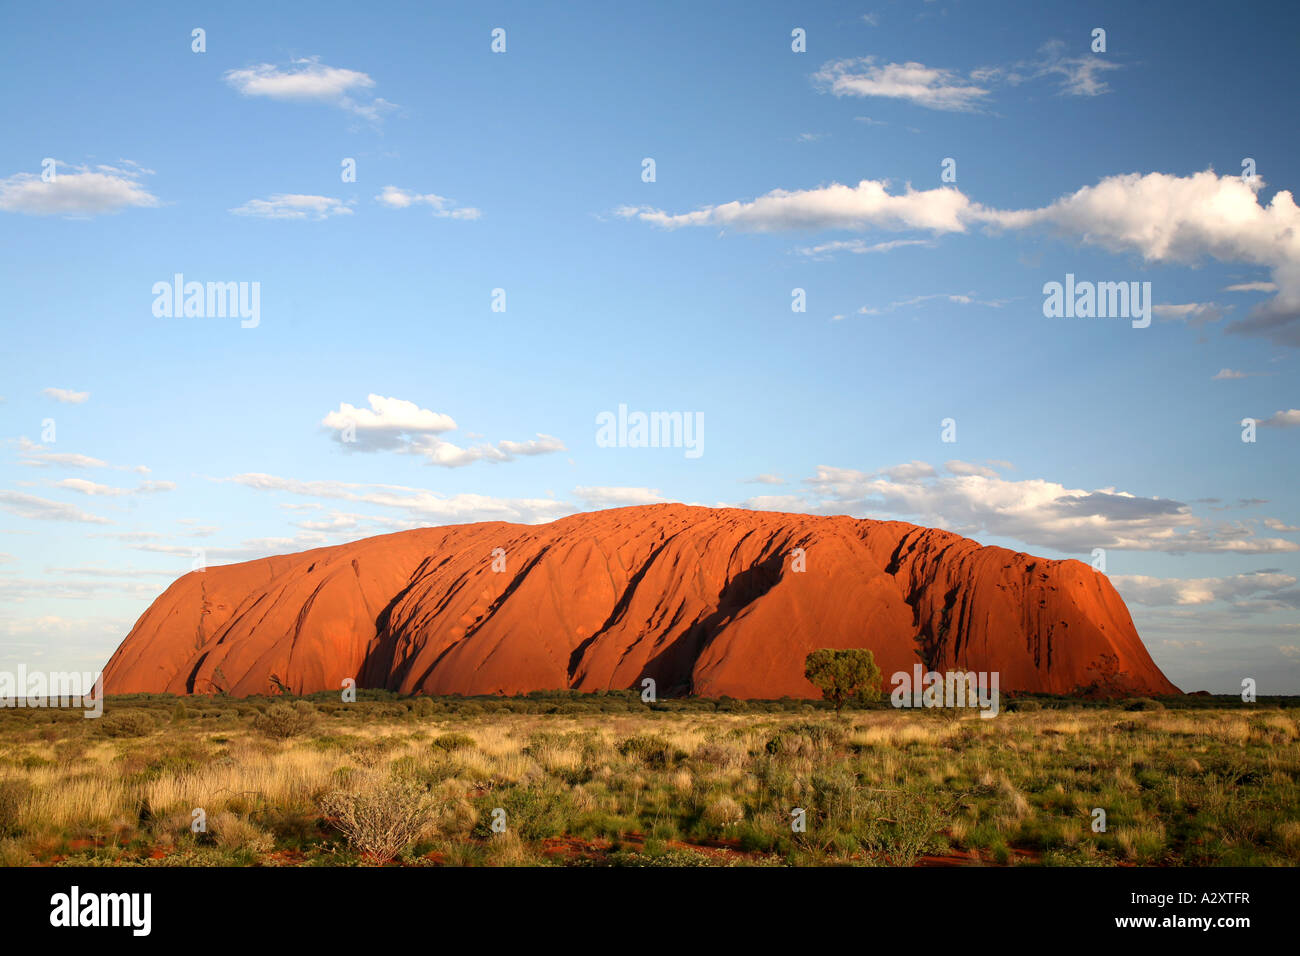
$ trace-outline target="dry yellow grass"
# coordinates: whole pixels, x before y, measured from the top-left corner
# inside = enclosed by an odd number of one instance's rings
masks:
[[[139,839],[177,853],[196,844],[189,827],[195,808],[205,812],[214,846],[225,852],[265,853],[276,836],[267,827],[316,833],[323,794],[392,776],[419,782],[440,809],[441,853],[448,861],[526,863],[536,851],[519,835],[484,837],[484,815],[514,795],[552,793],[564,798],[566,821],[603,832],[696,826],[716,840],[740,833],[779,843],[790,805],[821,805],[819,826],[843,826],[847,835],[882,813],[869,807],[893,794],[940,814],[946,846],[963,852],[1027,841],[1093,860],[1099,853],[1142,862],[1162,861],[1182,828],[1179,813],[1208,821],[1213,845],[1241,851],[1265,841],[1276,859],[1300,860],[1300,835],[1294,812],[1300,725],[1291,713],[1275,709],[1251,713],[1094,710],[1009,712],[996,719],[935,719],[932,715],[886,711],[801,715],[716,713],[578,716],[510,713],[466,718],[343,720],[309,737],[272,741],[245,723],[214,730],[186,721],[140,737],[0,740],[0,789],[11,784],[9,832],[0,819],[0,859],[24,862],[69,838]],[[817,842],[827,861],[855,859],[854,839]],[[626,745],[631,738],[651,741],[671,757],[659,762]],[[1090,829],[1091,812],[1104,806],[1113,825],[1103,840]]]

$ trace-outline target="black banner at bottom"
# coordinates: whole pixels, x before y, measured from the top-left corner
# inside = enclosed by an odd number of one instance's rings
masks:
[[[646,936],[647,941],[681,939],[692,930],[724,932],[736,941],[785,929],[803,931],[853,926],[876,941],[895,936],[914,941],[929,932],[982,934],[1043,929],[1051,938],[1088,939],[1136,937],[1180,942],[1195,934],[1225,946],[1260,928],[1281,931],[1283,905],[1294,885],[1294,872],[1286,869],[1048,869],[1031,867],[926,869],[748,869],[424,868],[52,868],[2,870],[4,922],[8,930],[80,945],[97,938],[129,946],[183,943],[253,927],[294,943],[421,939],[453,920],[476,929],[483,942],[535,942],[548,926],[592,938],[594,934]]]

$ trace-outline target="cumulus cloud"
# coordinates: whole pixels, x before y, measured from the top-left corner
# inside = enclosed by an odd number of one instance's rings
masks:
[[[1286,428],[1300,426],[1300,410],[1295,409],[1279,410],[1267,418],[1258,422],[1261,427],[1273,427]]]
[[[393,104],[370,94],[376,83],[368,74],[355,70],[333,67],[321,63],[318,57],[294,59],[289,66],[283,69],[272,64],[259,64],[248,68],[228,70],[225,76],[226,82],[244,96],[263,97],[285,102],[312,103],[331,105],[371,121],[377,121],[385,113],[395,108]]]
[[[982,206],[952,186],[890,193],[887,181],[863,180],[853,187],[837,183],[806,190],[774,190],[753,200],[735,201],[675,214],[648,207],[623,207],[617,214],[670,229],[692,226],[730,227],[757,232],[804,230],[919,230],[937,236],[982,227],[992,231],[1045,231],[1063,239],[1120,253],[1136,253],[1148,262],[1196,265],[1207,259],[1271,268],[1277,294],[1226,328],[1229,333],[1265,337],[1278,344],[1300,346],[1300,213],[1290,191],[1280,190],[1263,206],[1257,197],[1264,184],[1258,177],[1248,182],[1237,176],[1219,176],[1207,170],[1186,176],[1159,173],[1114,175],[1036,209],[1002,210]],[[1217,317],[1209,303],[1163,307],[1166,317],[1211,321]]]
[[[1296,577],[1283,573],[1262,571],[1229,576],[1191,579],[1161,578],[1139,575],[1111,575],[1110,579],[1127,602],[1153,606],[1192,606],[1259,596],[1274,598],[1297,585]]]
[[[742,479],[742,483],[754,483],[770,485],[778,485],[785,484],[785,480],[778,476],[773,474],[764,473],[751,478]]]
[[[335,215],[349,215],[353,212],[349,203],[327,196],[296,194],[274,194],[268,199],[252,199],[230,210],[232,214],[258,218],[284,220],[323,220]]]
[[[59,215],[74,218],[86,218],[102,214],[114,214],[133,207],[146,208],[158,206],[162,203],[141,184],[140,177],[150,172],[132,164],[126,168],[103,166],[92,168],[55,162],[53,178],[47,181],[35,173],[18,173],[0,180],[0,210],[30,215]]]
[[[904,482],[936,476],[937,472],[934,467],[928,463],[917,460],[889,467],[881,472],[885,477],[893,481]],[[839,468],[827,473],[833,476],[840,476],[844,473]]]
[[[367,397],[370,408],[359,408],[346,402],[341,403],[339,410],[329,412],[322,421],[323,425],[335,432],[334,439],[343,442],[350,429],[359,450],[399,449],[412,435],[435,434],[457,429],[457,423],[448,415],[421,408],[413,402],[371,393]]]
[[[562,441],[554,436],[540,433],[535,438],[524,441],[502,440],[494,444],[482,443],[470,446],[461,446],[440,438],[439,434],[457,429],[457,423],[448,415],[421,408],[411,401],[369,394],[369,408],[359,408],[348,403],[341,403],[340,408],[327,414],[320,424],[332,431],[334,440],[349,450],[365,452],[386,451],[422,455],[429,464],[451,468],[464,466],[479,461],[506,462],[522,456],[533,456],[567,450]]]
[[[414,205],[427,205],[436,217],[463,220],[475,220],[481,217],[481,210],[471,207],[457,207],[456,201],[434,194],[419,194],[389,185],[374,199],[389,208],[400,209],[408,208]]]
[[[967,476],[971,475],[989,478],[999,478],[998,472],[989,466],[957,460],[948,460],[944,466],[949,473],[960,476]]]
[[[1284,539],[1260,537],[1248,522],[1212,523],[1193,513],[1189,505],[1170,499],[1139,496],[1113,489],[1072,489],[1044,479],[1009,480],[966,462],[949,461],[943,476],[925,462],[912,462],[872,472],[822,465],[804,483],[809,490],[802,495],[782,497],[782,510],[821,514],[852,514],[864,517],[903,518],[973,537],[997,535],[1068,553],[1087,553],[1096,547],[1142,551],[1257,554],[1300,551],[1300,544]]]
[[[1016,211],[975,210],[974,216],[1001,227],[1017,229],[1044,227],[1064,237],[1117,252],[1138,252],[1146,261],[1195,265],[1206,259],[1270,267],[1277,286],[1276,295],[1227,327],[1228,333],[1266,337],[1278,344],[1300,345],[1300,213],[1290,191],[1279,190],[1265,206],[1256,197],[1264,182],[1257,178],[1248,183],[1239,176],[1219,176],[1209,169],[1184,177],[1158,173],[1111,176],[1040,209]]]
[[[62,403],[75,404],[81,404],[88,400],[90,396],[90,392],[80,392],[59,388],[50,387],[43,390],[43,394],[48,397]]]

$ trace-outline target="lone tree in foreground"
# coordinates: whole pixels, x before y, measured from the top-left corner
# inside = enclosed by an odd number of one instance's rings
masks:
[[[805,658],[805,677],[822,691],[824,698],[832,703],[838,714],[846,703],[876,700],[880,692],[882,675],[871,651],[864,649],[830,649],[824,648],[813,651]]]

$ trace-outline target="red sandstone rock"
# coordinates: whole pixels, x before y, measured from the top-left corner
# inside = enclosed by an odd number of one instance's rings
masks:
[[[485,523],[414,530],[187,574],[172,584],[141,617],[104,670],[106,692],[269,694],[273,675],[296,694],[339,689],[344,679],[407,693],[514,694],[533,690],[639,688],[642,677],[655,678],[659,693],[761,698],[821,696],[803,677],[804,656],[819,647],[872,649],[886,679],[922,659],[934,670],[999,671],[1001,690],[1069,693],[1091,684],[1093,694],[1178,694],[1147,654],[1122,600],[1104,575],[1077,560],[1049,561],[901,522],[655,504],[575,515],[544,525]],[[505,573],[492,570],[495,548],[505,548]],[[804,572],[792,569],[794,548],[803,548]]]

